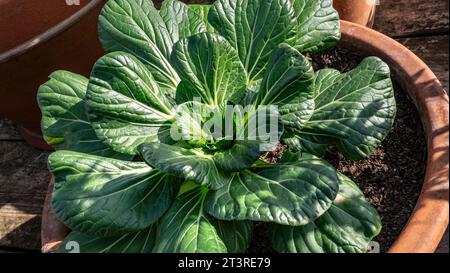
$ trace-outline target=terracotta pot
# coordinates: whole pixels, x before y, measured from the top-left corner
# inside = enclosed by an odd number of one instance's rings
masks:
[[[57,219],[52,210],[51,203],[51,196],[53,192],[54,180],[53,177],[49,183],[49,187],[46,196],[43,208],[41,227],[41,240],[42,246],[41,251],[44,253],[56,252],[59,246],[65,237],[69,234],[70,230],[63,224]]]
[[[36,94],[39,87],[42,83],[46,82],[51,72],[61,69],[68,70],[88,76],[94,63],[103,53],[98,41],[97,26],[98,13],[106,0],[80,0],[80,6],[73,5],[69,7],[64,0],[48,0],[44,6],[40,1],[18,0],[0,0],[0,9],[2,13],[0,21],[0,117],[8,118],[18,124],[25,139],[34,146],[49,149],[50,147],[43,141],[39,125],[41,116],[36,100]]]
[[[374,22],[375,15],[376,5],[377,0],[333,0],[333,4],[335,8],[338,12],[341,20],[344,20],[356,23],[365,26],[372,27]]]
[[[423,189],[415,208],[401,234],[388,252],[417,253],[435,252],[448,224],[449,212],[449,98],[434,74],[418,57],[405,47],[394,40],[376,31],[345,21],[341,21],[342,40],[341,46],[354,49],[365,54],[378,56],[388,63],[392,70],[393,76],[414,101],[422,119],[426,134],[428,145],[428,159]],[[63,224],[56,220],[51,212],[49,200],[52,188],[50,188],[43,214],[42,235],[42,251],[55,250],[68,231]]]

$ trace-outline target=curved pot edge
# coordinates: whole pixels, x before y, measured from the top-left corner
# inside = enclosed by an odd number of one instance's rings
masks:
[[[341,44],[374,55],[378,56],[388,63],[397,79],[414,101],[422,118],[428,142],[428,156],[427,169],[421,194],[414,210],[400,235],[388,251],[390,253],[429,253],[435,251],[448,225],[449,215],[449,168],[449,98],[434,74],[423,61],[408,49],[394,40],[374,30],[349,22],[341,21],[342,37]],[[49,235],[51,231],[47,223],[55,219],[51,212],[49,197],[53,189],[51,184],[44,208],[42,226],[42,249],[45,253],[50,249],[54,250],[62,240],[68,230],[58,219],[55,224],[62,232]]]
[[[27,51],[52,38],[58,35],[70,27],[77,22],[92,10],[105,0],[91,0],[88,4],[72,15],[49,29],[25,42],[19,45],[4,52],[0,52],[0,63],[5,62],[17,56],[22,54]]]
[[[54,184],[54,180],[53,175],[49,184],[44,203],[42,215],[41,228],[41,252],[43,253],[58,252],[58,248],[64,239],[69,233],[70,231],[62,222],[58,220],[53,212],[51,204],[51,197],[53,190]]]
[[[414,101],[422,119],[427,139],[428,156],[426,173],[421,194],[415,208],[402,232],[390,249],[389,253],[415,253],[434,252],[441,240],[449,221],[449,177],[448,173],[449,167],[449,98],[436,76],[425,63],[405,46],[381,33],[349,22],[341,21],[341,25],[346,30],[343,34],[342,45],[378,56],[388,63],[394,75],[402,87]]]

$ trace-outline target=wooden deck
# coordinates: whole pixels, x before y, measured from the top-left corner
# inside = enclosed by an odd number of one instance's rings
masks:
[[[0,119],[0,252],[33,251],[40,251],[40,231],[41,211],[50,175],[46,169],[47,152],[42,152],[31,147],[25,143],[14,125],[7,121]],[[449,84],[449,38],[448,34],[449,26],[448,0],[381,0],[381,4],[378,9],[375,26],[376,29],[397,39],[412,50],[428,64],[439,78],[448,92]],[[440,252],[448,252],[448,232],[439,251]]]

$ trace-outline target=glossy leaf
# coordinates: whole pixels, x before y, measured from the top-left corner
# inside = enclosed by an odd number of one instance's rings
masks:
[[[65,71],[56,71],[50,75],[50,80],[40,86],[38,93],[37,99],[42,112],[42,117],[41,126],[45,140],[57,150],[68,150],[104,156],[114,157],[128,160],[128,156],[115,152],[102,143],[97,137],[93,129],[85,112],[85,103],[84,99],[86,95],[88,80],[80,75]]]
[[[227,221],[215,220],[215,227],[218,232],[220,237],[226,245],[228,253],[243,253],[247,250],[250,245],[252,237],[253,231],[253,223],[250,221]]]
[[[173,118],[169,101],[165,98],[164,94],[155,83],[152,76],[141,62],[132,55],[121,52],[115,52],[106,55],[98,60],[93,69],[89,82],[87,96],[87,107],[89,111],[89,117],[98,137],[116,151],[132,155],[136,154],[136,147],[145,142],[160,141],[159,133]]]
[[[375,57],[368,57],[358,67],[351,71],[338,76],[336,71],[328,70],[319,71],[315,101],[316,107],[312,116],[303,129],[299,137],[309,142],[312,149],[306,150],[310,152],[323,151],[327,140],[332,139],[348,159],[356,160],[367,157],[379,146],[389,132],[393,124],[396,112],[396,105],[389,67],[382,61]],[[319,146],[314,146],[315,142]],[[306,147],[296,147],[301,149]]]
[[[206,26],[202,17],[193,10],[188,6],[182,2],[177,0],[164,0],[160,10],[160,14],[166,26],[171,38],[173,45],[180,40],[199,33],[206,31]]]
[[[209,23],[208,18],[209,11],[212,5],[206,4],[189,4],[189,7],[195,12],[202,18],[204,23],[206,27],[206,32],[211,33],[216,33],[216,31],[213,26]]]
[[[359,189],[357,185],[346,176],[339,174],[339,193],[329,210],[313,222],[304,226],[296,227],[276,225],[272,227],[271,234],[273,246],[278,252],[305,253],[362,253],[367,252],[369,243],[381,231],[381,223],[380,218],[377,212],[365,199],[363,194]]]
[[[286,130],[298,132],[309,119],[313,113],[314,105],[314,72],[312,66],[306,58],[297,50],[286,44],[281,44],[274,52],[268,65],[268,68],[261,84],[260,90],[256,99],[256,104],[269,105],[277,105],[280,109],[280,114]]]
[[[249,168],[252,164],[256,162],[263,153],[261,150],[260,145],[263,144],[259,141],[242,140],[244,141],[236,141],[234,145],[229,149],[219,152],[214,155],[214,160],[217,166],[227,172],[237,172]]]
[[[329,137],[319,135],[311,134],[307,134],[302,131],[301,136],[297,134],[287,134],[283,136],[282,143],[286,145],[290,148],[296,151],[301,151],[310,153],[319,156],[323,156],[330,145],[333,141],[333,139]]]
[[[60,151],[49,155],[49,168],[55,178],[55,185],[52,197],[52,206],[57,217],[73,230],[91,235],[101,236],[118,235],[138,231],[156,222],[170,206],[178,191],[180,183],[179,179],[153,169],[144,163],[123,161],[84,154],[65,151]]]
[[[267,64],[274,49],[292,35],[295,21],[294,14],[294,9],[290,1],[282,0],[275,0],[271,1],[263,0],[217,0],[213,5],[209,13],[208,20],[219,33],[228,40],[231,45],[238,51],[239,57],[245,68],[248,74],[250,82],[263,77]]]
[[[59,248],[61,252],[66,253],[151,253],[152,249],[153,249],[156,237],[156,231],[157,229],[156,224],[134,233],[128,233],[121,235],[105,237],[97,237],[77,232],[71,232],[64,240]]]
[[[204,125],[209,119],[211,115],[215,116],[216,112],[216,109],[206,104],[195,101],[192,101],[176,106],[176,117],[170,129],[170,135],[174,142],[185,142],[194,147],[204,147],[208,143],[213,141],[213,132],[207,131]]]
[[[99,18],[99,37],[103,47],[107,52],[122,51],[133,54],[148,67],[160,87],[175,91],[179,81],[179,77],[168,61],[172,50],[173,42],[171,34],[167,28],[166,23],[153,5],[153,2],[149,0],[130,1],[126,0],[109,0],[103,8]]]
[[[232,180],[219,190],[207,194],[205,206],[208,212],[216,218],[224,220],[248,220],[279,223],[280,224],[297,226],[306,224],[324,213],[331,205],[336,196],[338,189],[336,171],[322,160],[314,158],[300,160],[294,163],[286,163],[274,165],[267,165],[257,168],[257,172],[245,171],[233,175]]]
[[[182,79],[182,85],[178,86],[176,97],[178,103],[190,101],[197,97],[202,99],[202,102],[215,106],[220,105],[232,97],[242,97],[245,91],[246,79],[246,75],[243,67],[236,52],[223,37],[213,34],[205,33],[201,33],[182,40],[175,44],[171,58],[173,64]]]
[[[236,128],[233,145],[228,149],[223,149],[213,155],[217,166],[227,172],[238,172],[247,169],[253,165],[265,152],[273,150],[278,143],[284,129],[279,119],[279,114],[277,110],[271,108],[267,109],[261,108],[257,110],[242,108],[237,107],[231,115],[227,114],[227,120],[232,120],[231,116],[234,115]]]
[[[333,7],[333,0],[290,0],[293,4],[297,23],[295,27],[295,37],[293,43],[298,50],[302,52],[318,52],[333,46],[339,41],[341,36],[340,31],[339,15]]]
[[[178,253],[227,253],[227,247],[215,226],[216,220],[204,212],[203,205],[206,188],[198,187],[179,196],[165,215],[161,219],[155,246],[153,252]]]
[[[191,180],[212,189],[217,189],[223,186],[229,178],[222,170],[218,169],[212,156],[206,154],[201,151],[193,149],[187,149],[180,147],[159,143],[148,143],[140,146],[139,151],[142,158],[150,165],[165,172],[169,173],[175,176],[184,178],[187,180]]]
[[[287,44],[281,44],[273,53],[266,72],[262,81],[259,92],[256,99],[256,103],[265,105],[270,104],[282,105],[290,103],[294,99],[299,96],[305,95],[310,97],[312,99],[313,88],[314,74],[312,66],[302,54]]]

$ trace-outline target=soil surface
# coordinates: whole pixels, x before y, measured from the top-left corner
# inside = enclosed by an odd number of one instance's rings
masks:
[[[359,161],[346,160],[335,147],[330,147],[325,156],[326,160],[336,167],[339,171],[353,179],[360,186],[368,200],[378,211],[381,217],[383,228],[379,236],[374,239],[380,246],[382,252],[387,251],[401,232],[414,208],[420,193],[425,173],[426,163],[426,141],[419,114],[406,92],[397,85],[394,78],[395,94],[397,105],[397,114],[393,128],[382,144],[369,158]],[[307,57],[312,61],[315,70],[326,68],[333,68],[345,72],[355,68],[365,57],[344,49],[334,48],[319,54],[312,54]],[[248,251],[252,253],[269,253],[274,251],[271,247],[269,235],[269,223],[255,223],[253,240]],[[265,160],[274,163],[283,149],[279,149],[266,155]]]

